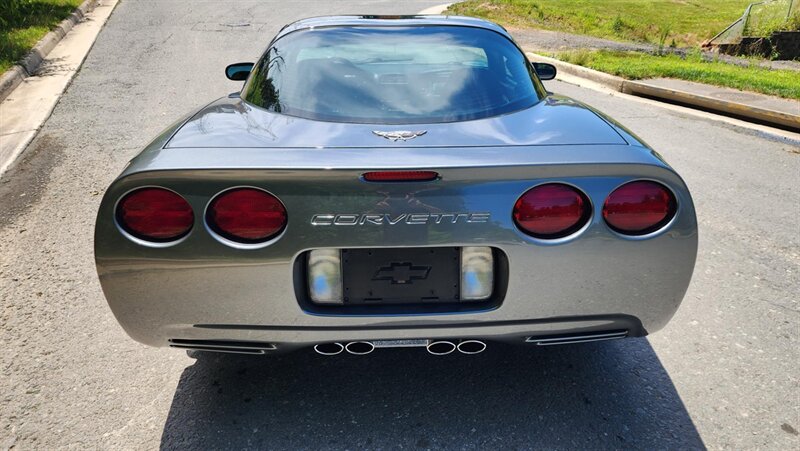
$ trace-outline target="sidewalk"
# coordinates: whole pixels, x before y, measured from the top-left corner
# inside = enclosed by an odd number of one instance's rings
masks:
[[[674,79],[627,80],[623,78],[537,54],[527,51],[529,59],[555,65],[560,72],[601,84],[616,91],[659,100],[700,109],[785,129],[794,132],[800,132],[800,101],[782,98]]]
[[[35,74],[25,78],[0,104],[0,177],[12,165],[48,118],[94,43],[95,39],[116,5],[117,0],[100,0],[91,12],[87,13],[86,19],[77,24],[55,46],[47,55],[38,67]]]

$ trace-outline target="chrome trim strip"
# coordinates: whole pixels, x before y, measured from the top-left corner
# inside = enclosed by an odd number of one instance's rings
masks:
[[[272,351],[278,348],[237,348],[205,346],[184,345],[176,344],[170,344],[169,347],[174,348],[209,352],[232,353],[236,354],[259,355],[266,354],[266,351]]]
[[[528,343],[534,343],[539,346],[545,346],[565,344],[578,343],[619,339],[627,337],[628,333],[626,330],[621,332],[601,333],[595,334],[572,336],[549,338],[541,338],[529,337],[524,340]]]
[[[273,351],[278,348],[274,343],[246,342],[232,340],[229,342],[225,340],[201,339],[180,339],[174,338],[169,340],[169,347],[185,348],[203,350],[211,350],[215,349],[224,350],[239,350],[244,352],[259,351]]]

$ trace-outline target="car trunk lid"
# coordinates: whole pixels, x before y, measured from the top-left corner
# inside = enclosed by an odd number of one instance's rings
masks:
[[[237,98],[225,98],[211,104],[199,111],[174,134],[165,147],[172,148],[364,148],[427,147],[476,147],[610,144],[628,144],[617,131],[591,110],[578,102],[563,97],[551,96],[531,107],[514,113],[478,120],[446,123],[393,125],[324,122],[277,114],[251,105]]]

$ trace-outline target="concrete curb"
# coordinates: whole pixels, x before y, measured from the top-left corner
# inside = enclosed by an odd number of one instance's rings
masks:
[[[694,106],[711,111],[719,112],[738,117],[742,117],[793,131],[800,132],[800,114],[796,115],[760,107],[711,97],[676,89],[672,89],[654,85],[643,81],[625,81],[623,88],[623,93],[665,100],[675,103]]]
[[[656,86],[645,81],[635,81],[612,75],[531,52],[525,52],[529,59],[552,64],[561,72],[597,83],[619,92],[702,109],[735,117],[744,118],[795,132],[800,131],[800,115],[794,115],[755,106],[683,91]]]
[[[47,120],[89,54],[104,26],[112,14],[119,0],[88,0],[82,4],[83,9],[73,15],[70,22],[74,22],[54,34],[52,40],[42,41],[37,49],[40,56],[46,53],[46,58],[41,62],[36,62],[37,58],[32,55],[29,61],[38,66],[35,73],[27,76],[27,72],[21,64],[13,71],[24,80],[11,91],[6,92],[7,97],[0,103],[0,159],[0,177],[17,162],[27,147]],[[5,78],[10,81],[5,86],[13,86],[13,79]]]
[[[2,102],[28,75],[24,68],[18,65],[14,65],[12,68],[3,73],[0,77],[0,102]]]
[[[95,7],[99,0],[86,0],[78,7],[54,29],[46,34],[20,62],[4,73],[0,77],[0,103],[27,77],[34,74],[42,62],[50,52],[64,37],[71,30],[73,26],[80,22],[86,15],[90,11]]]

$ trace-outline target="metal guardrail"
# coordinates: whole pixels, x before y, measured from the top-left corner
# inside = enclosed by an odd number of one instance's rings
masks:
[[[765,0],[759,2],[755,2],[748,5],[741,17],[729,25],[716,35],[703,43],[702,47],[724,44],[738,44],[744,36],[759,36],[759,30],[767,28],[770,23],[785,22],[795,13],[800,14],[800,0]]]

